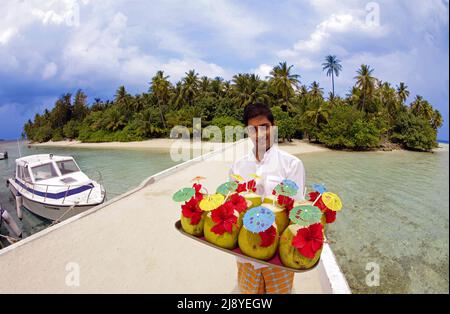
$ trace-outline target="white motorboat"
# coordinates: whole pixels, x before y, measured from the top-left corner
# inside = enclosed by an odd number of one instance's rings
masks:
[[[104,187],[99,183],[90,179],[87,175],[82,172],[73,158],[69,156],[55,156],[51,154],[39,155],[33,155],[16,159],[16,168],[15,177],[8,179],[7,184],[16,201],[17,216],[22,219],[21,205],[36,215],[55,221],[60,221],[81,213],[104,202],[106,195]]]
[[[7,159],[8,158],[8,154],[5,150],[5,152],[0,152],[0,160]]]

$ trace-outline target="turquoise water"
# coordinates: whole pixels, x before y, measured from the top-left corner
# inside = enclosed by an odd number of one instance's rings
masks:
[[[168,150],[128,150],[69,148],[36,148],[21,144],[20,147],[22,156],[49,153],[73,156],[82,170],[90,177],[95,180],[99,177],[97,172],[101,173],[102,180],[107,192],[107,198],[110,199],[123,193],[137,186],[146,178],[156,173],[173,166],[178,163],[171,161]],[[7,178],[13,175],[15,159],[18,158],[18,147],[16,142],[0,142],[0,151],[8,151],[9,159],[5,160],[0,160],[0,204],[12,215],[18,220],[16,215],[14,202],[11,198],[11,194],[5,185]],[[21,225],[25,237],[37,232],[49,226],[50,222],[27,211],[24,211],[24,216]],[[0,233],[6,234],[4,226]],[[7,244],[3,239],[2,244]]]
[[[442,145],[444,150],[432,154],[402,151],[388,152],[334,152],[306,154],[299,157],[303,160],[307,173],[307,183],[325,183],[328,189],[339,194],[343,200],[344,208],[338,215],[335,223],[330,225],[327,231],[331,246],[344,273],[354,293],[449,293],[449,287],[449,163],[448,145]],[[379,286],[369,287],[366,283],[366,276],[370,273],[366,269],[367,263],[377,263],[379,267]]]

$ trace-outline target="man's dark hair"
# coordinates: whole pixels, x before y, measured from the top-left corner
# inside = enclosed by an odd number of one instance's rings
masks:
[[[267,105],[263,103],[254,103],[247,105],[244,110],[244,118],[243,116],[244,123],[247,127],[249,120],[258,116],[264,116],[270,121],[273,126],[274,122],[274,117],[272,112],[268,105]]]

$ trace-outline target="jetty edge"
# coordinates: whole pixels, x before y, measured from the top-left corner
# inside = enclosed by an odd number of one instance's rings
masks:
[[[227,176],[232,160],[223,157],[245,153],[249,140],[242,140],[237,142],[225,144],[221,148],[162,171],[144,180],[138,187],[105,203],[35,234],[0,251],[0,268],[2,272],[0,279],[0,293],[207,293],[216,294],[239,293],[236,286],[237,280],[236,260],[233,256],[209,249],[202,245],[182,236],[174,229],[173,224],[180,217],[180,209],[171,200],[172,193],[183,186],[198,174],[207,177],[204,184],[213,187],[221,183]],[[320,264],[313,271],[295,275],[294,293],[334,293],[344,294],[352,293],[329,245],[325,243]],[[79,277],[73,281],[74,274]]]

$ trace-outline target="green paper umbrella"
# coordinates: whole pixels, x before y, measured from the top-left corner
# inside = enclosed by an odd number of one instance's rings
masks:
[[[232,181],[224,183],[217,188],[216,193],[219,193],[226,196],[230,193],[234,192],[237,189],[238,185],[236,182]]]
[[[300,225],[301,226],[308,226],[312,224],[319,223],[321,220],[323,214],[322,213],[320,209],[314,206],[308,205],[300,205],[302,206],[297,206],[292,209],[289,216],[290,220],[296,224]]]
[[[175,193],[172,198],[175,202],[183,202],[187,201],[192,198],[195,194],[195,189],[193,188],[183,188]]]
[[[292,186],[283,184],[278,184],[274,189],[277,194],[277,195],[281,195],[291,197],[295,196],[297,192]]]

